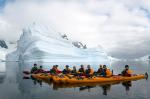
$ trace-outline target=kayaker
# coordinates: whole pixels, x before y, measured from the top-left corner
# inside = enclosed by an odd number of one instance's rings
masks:
[[[103,70],[103,66],[101,65],[100,65],[98,70],[97,73],[98,75],[102,75]]]
[[[78,73],[84,74],[85,72],[85,70],[83,65],[82,64],[78,71]]]
[[[76,75],[77,73],[76,66],[73,66],[73,71],[72,69],[71,74]]]
[[[112,75],[112,71],[111,73],[110,69],[107,68],[106,65],[103,65],[103,67],[102,76],[107,77],[113,76]]]
[[[87,64],[86,75],[88,77],[89,77],[93,75],[94,71],[89,64],[88,66]]]
[[[69,65],[66,65],[66,67],[63,71],[63,74],[70,74],[71,72],[71,68],[70,70]]]
[[[56,74],[56,68],[54,64],[51,70],[50,68],[50,73],[52,74]]]
[[[36,63],[35,63],[31,70],[31,73],[33,73],[38,70],[37,65]]]
[[[58,69],[59,65],[55,65],[55,70],[57,74],[61,73],[61,70]]]
[[[129,69],[129,65],[125,65],[125,69],[121,72],[122,76],[126,76],[130,77],[132,75],[132,71]]]
[[[43,66],[41,65],[38,70],[37,70],[33,73],[44,73]]]

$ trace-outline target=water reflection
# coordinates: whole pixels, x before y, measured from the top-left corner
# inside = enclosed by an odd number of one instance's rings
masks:
[[[130,81],[125,81],[127,82],[122,82],[122,84],[125,88],[126,91],[129,91],[131,86],[132,86],[132,82]]]
[[[0,98],[7,99],[17,99],[21,98],[30,99],[48,99],[50,98],[57,99],[61,97],[65,99],[68,98],[76,99],[85,98],[89,99],[92,98],[99,98],[99,97],[107,99],[112,99],[112,96],[114,99],[118,99],[122,98],[122,95],[126,99],[136,99],[144,96],[144,99],[149,99],[150,96],[149,91],[150,90],[149,83],[150,85],[149,80],[147,81],[143,80],[130,82],[115,82],[111,83],[87,84],[89,83],[76,85],[74,84],[53,84],[53,82],[48,80],[38,80],[33,78],[29,75],[25,75],[21,72],[24,70],[29,70],[31,67],[33,63],[23,63],[11,62],[7,62],[6,65],[6,71],[7,72],[2,75],[0,75]],[[120,73],[121,69],[123,69],[125,64],[129,64],[133,70],[137,72],[134,73],[143,73],[148,72],[150,75],[150,70],[148,62],[143,63],[141,62],[116,62],[112,64],[112,67],[114,71],[114,73]],[[50,63],[42,63],[43,66],[51,66]],[[129,92],[130,90],[130,94],[126,95],[126,91]],[[64,94],[66,90],[70,94]],[[135,84],[134,85],[134,86],[131,85]],[[133,88],[132,89],[132,90],[129,89]],[[73,95],[74,97],[71,96]]]
[[[105,84],[107,85],[103,85],[101,86],[103,91],[103,95],[107,95],[107,91],[110,90],[111,86],[111,84]]]
[[[39,80],[31,76],[30,77],[26,76],[23,77],[24,80],[28,80],[31,79],[32,80],[34,85],[40,84],[38,85],[42,86],[42,82],[44,81],[40,80]]]
[[[1,85],[4,81],[6,77],[6,73],[4,72],[0,72],[0,83]]]
[[[42,82],[47,84],[51,86],[52,85],[53,85],[52,89],[56,91],[66,88],[78,88],[79,91],[83,91],[87,90],[88,92],[92,92],[91,89],[94,88],[98,88],[98,87],[102,89],[102,95],[106,95],[106,96],[108,95],[108,91],[110,91],[112,86],[114,85],[121,84],[122,84],[122,86],[126,89],[124,90],[129,91],[131,86],[132,86],[132,82],[130,81],[121,82],[121,81],[108,82],[100,83],[85,83],[71,84],[53,83],[53,82],[52,80],[38,79],[31,77],[31,78],[35,85],[38,83],[39,84],[42,86]]]

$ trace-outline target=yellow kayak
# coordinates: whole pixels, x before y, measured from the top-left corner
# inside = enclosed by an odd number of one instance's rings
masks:
[[[112,82],[108,82],[94,83],[96,82],[92,83],[73,83],[75,84],[67,83],[62,83],[64,84],[60,83],[54,83],[53,86],[54,87],[58,89],[59,88],[72,88],[86,86],[95,86],[100,85],[98,86],[109,85],[113,85],[118,84],[121,82],[119,81],[116,81]]]
[[[50,80],[52,76],[53,75],[43,73],[39,73],[37,74],[32,74],[32,77],[41,79],[45,80],[44,79],[46,80]]]
[[[35,78],[38,78],[47,80],[52,79],[53,82],[56,83],[70,84],[85,83],[99,83],[108,82],[123,81],[129,81],[143,79],[148,77],[148,74],[142,74],[132,75],[131,77],[119,76],[119,75],[108,77],[98,77],[94,76],[90,78],[82,77],[83,78],[76,76],[75,77],[72,75],[62,75],[64,74],[60,75],[53,75],[40,73],[38,74],[33,74],[31,75]]]
[[[98,83],[107,82],[122,81],[128,81],[135,80],[144,79],[146,76],[143,74],[137,74],[139,75],[134,75],[130,77],[119,76],[105,77],[99,77],[85,78],[72,77],[72,78],[67,76],[61,77],[63,78],[56,76],[54,76],[52,77],[54,82],[57,83],[66,83],[70,84],[85,83]]]

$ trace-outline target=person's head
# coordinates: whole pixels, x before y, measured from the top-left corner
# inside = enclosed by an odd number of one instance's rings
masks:
[[[56,68],[58,68],[58,65],[55,65]]]
[[[90,65],[87,65],[87,68],[90,69],[91,68]]]
[[[125,65],[125,69],[129,69],[129,66],[127,65]]]
[[[42,69],[43,68],[41,64],[40,69]]]
[[[101,65],[98,66],[101,68],[103,68],[103,66]]]
[[[53,70],[55,67],[55,65],[53,65]]]
[[[66,65],[66,68],[69,68],[69,65]]]
[[[37,65],[35,62],[34,66],[36,67]]]
[[[84,65],[81,65],[81,68],[84,68]]]
[[[106,69],[107,68],[106,65],[103,65],[103,68]]]

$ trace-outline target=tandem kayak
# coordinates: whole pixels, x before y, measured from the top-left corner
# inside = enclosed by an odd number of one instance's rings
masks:
[[[142,79],[146,78],[146,75],[144,74],[136,74],[138,75],[134,75],[130,77],[120,76],[119,75],[110,77],[95,77],[95,76],[91,78],[85,78],[71,77],[66,76],[62,77],[55,76],[51,77],[53,78],[53,82],[56,83],[66,83],[70,84],[85,83],[98,83],[107,82],[122,81],[129,81]]]
[[[31,76],[35,78],[43,80],[47,80],[51,79],[52,75],[45,73],[39,73],[37,74],[32,74]]]
[[[64,83],[64,84],[66,83],[71,84],[86,83],[99,83],[108,82],[123,81],[127,81],[138,80],[143,79],[148,77],[148,74],[147,73],[143,74],[138,74],[130,76],[132,77],[119,76],[121,75],[116,75],[109,77],[100,77],[102,76],[98,77],[94,76],[90,78],[82,77],[75,76],[71,75],[54,75],[39,73],[41,74],[33,74],[31,75],[35,78],[43,79],[47,80],[52,79],[53,82],[56,83]]]

